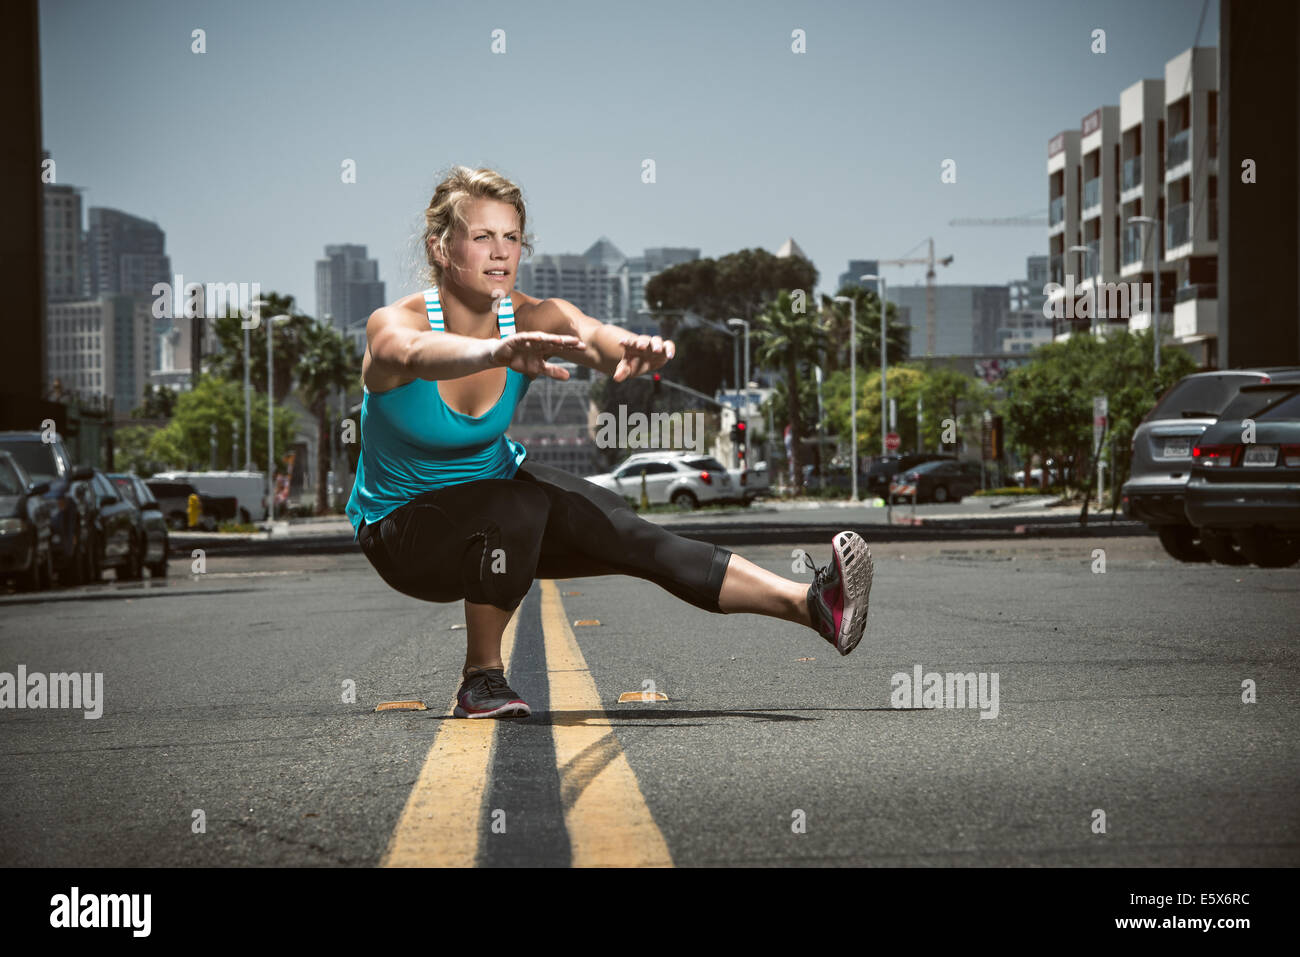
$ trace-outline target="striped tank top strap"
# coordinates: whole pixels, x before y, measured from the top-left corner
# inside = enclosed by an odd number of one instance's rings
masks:
[[[501,338],[505,338],[515,333],[515,326],[513,306],[510,297],[506,296],[499,305],[497,316]]]
[[[425,291],[424,295],[426,303],[426,309],[431,326],[434,331],[445,331],[441,306],[436,285]]]

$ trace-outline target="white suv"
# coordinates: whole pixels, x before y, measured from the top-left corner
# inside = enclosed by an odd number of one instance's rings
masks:
[[[725,467],[710,456],[668,451],[653,453],[639,453],[631,456],[611,472],[585,477],[592,483],[619,493],[633,503],[640,503],[643,471],[647,498],[651,504],[672,504],[684,509],[693,509],[701,504],[724,501],[733,497],[732,480]]]

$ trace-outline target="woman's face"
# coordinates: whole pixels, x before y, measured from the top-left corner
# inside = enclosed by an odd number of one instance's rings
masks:
[[[518,215],[513,205],[498,200],[478,199],[468,202],[465,209],[469,230],[456,229],[446,243],[447,256],[445,260],[435,248],[432,254],[442,267],[443,281],[470,293],[476,292],[489,297],[508,295],[515,281],[522,245],[522,237],[518,227]]]

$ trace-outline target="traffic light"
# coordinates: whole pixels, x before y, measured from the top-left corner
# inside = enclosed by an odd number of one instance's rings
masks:
[[[739,421],[731,427],[730,437],[741,459],[745,458],[747,436],[746,423],[743,421]]]
[[[656,372],[653,374],[652,395],[657,397],[660,393],[660,385],[661,379],[660,374]]]

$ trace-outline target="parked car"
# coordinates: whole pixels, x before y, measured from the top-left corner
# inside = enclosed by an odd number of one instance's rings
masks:
[[[92,530],[92,540],[95,551],[95,569],[91,578],[92,582],[98,581],[104,568],[113,568],[119,580],[133,580],[141,578],[146,544],[145,532],[140,511],[131,501],[120,494],[102,470],[94,469],[92,487],[97,497],[97,510]]]
[[[982,470],[979,463],[940,460],[922,463],[894,477],[890,486],[890,493],[894,501],[910,501],[915,497],[916,502],[960,502],[962,498],[982,487]]]
[[[89,579],[93,571],[94,552],[91,547],[90,532],[97,499],[91,488],[92,469],[75,466],[60,436],[39,431],[0,431],[0,451],[10,452],[32,481],[50,483],[44,497],[53,509],[51,535],[52,559],[55,571],[61,584],[78,584]]]
[[[724,501],[732,495],[731,478],[724,466],[709,457],[702,458],[691,454],[667,452],[655,454],[639,453],[630,457],[610,472],[586,477],[592,483],[619,493],[634,503],[640,502],[641,476],[644,470],[647,498],[651,504],[674,504],[680,508],[693,509],[702,504]],[[687,460],[713,464],[690,465]]]
[[[264,473],[257,471],[168,471],[153,475],[150,480],[184,482],[191,484],[204,500],[204,514],[216,521],[238,521],[244,523],[264,520],[267,516]]]
[[[1230,536],[1242,559],[1264,567],[1286,567],[1300,560],[1300,382],[1291,388],[1247,387],[1242,392],[1271,398],[1271,402],[1247,416],[1225,415],[1201,434],[1192,450],[1194,462],[1186,489],[1185,516],[1208,540]]]
[[[11,453],[0,451],[0,578],[14,578],[20,589],[36,591],[52,586],[54,578],[51,538],[52,534],[52,516],[58,509],[44,499],[50,483],[33,481]]]
[[[1126,516],[1143,522],[1156,531],[1165,550],[1180,561],[1204,561],[1212,555],[1231,563],[1232,544],[1211,534],[1214,541],[1204,541],[1185,513],[1185,493],[1193,465],[1193,449],[1199,436],[1221,416],[1245,386],[1300,379],[1300,368],[1261,368],[1197,373],[1181,379],[1157,403],[1133,433],[1130,477],[1120,491]]]
[[[110,473],[108,477],[123,496],[130,500],[141,512],[141,519],[146,545],[142,561],[154,578],[162,578],[167,576],[167,558],[169,550],[169,541],[166,523],[159,503],[142,479],[132,474]]]
[[[888,492],[891,481],[898,473],[910,470],[916,466],[930,461],[957,461],[956,455],[948,453],[921,452],[896,455],[877,456],[872,459],[865,475],[865,487],[861,479],[859,483],[873,497],[884,497]]]

